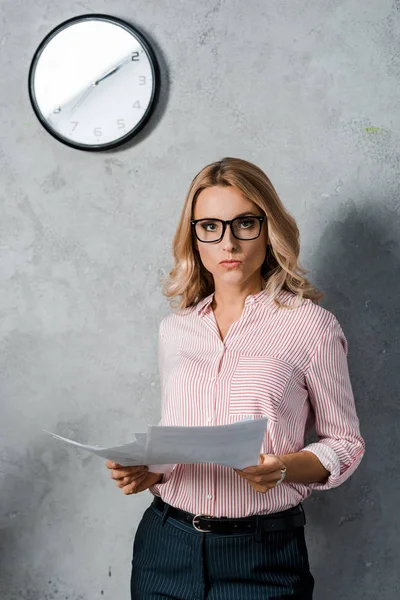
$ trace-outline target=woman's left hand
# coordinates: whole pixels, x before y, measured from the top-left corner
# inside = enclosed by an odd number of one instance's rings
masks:
[[[281,477],[281,468],[284,468],[284,464],[277,456],[268,454],[260,454],[260,458],[259,465],[247,467],[243,470],[235,469],[234,470],[239,476],[247,480],[249,483],[256,491],[264,493],[276,486]]]

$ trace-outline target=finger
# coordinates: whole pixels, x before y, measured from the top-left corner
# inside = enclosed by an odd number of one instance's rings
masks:
[[[251,473],[255,471],[255,470],[259,470],[259,465],[256,466],[254,465],[250,466],[249,466],[242,469],[233,469],[237,472],[246,474],[247,473]]]
[[[133,466],[127,466],[116,469],[118,472],[122,472],[128,474],[143,473],[144,471],[148,471],[148,466],[146,465],[141,465],[135,466],[137,465]]]
[[[253,486],[255,490],[262,493],[266,493],[267,492],[274,487],[276,486],[274,485],[264,484],[266,485],[255,485]]]
[[[119,470],[115,470],[115,469],[111,471],[110,477],[115,480],[120,480],[127,476],[128,474],[130,474],[125,471]]]
[[[123,493],[127,495],[136,493],[139,491],[138,489],[141,483],[148,477],[147,473],[142,476],[136,479],[131,483],[123,487]]]
[[[117,486],[120,488],[124,488],[124,487],[135,483],[136,482],[141,482],[149,475],[146,471],[145,473],[144,473],[140,475],[135,475],[133,476],[130,474],[121,479],[117,480]]]
[[[132,476],[141,475],[148,472],[148,467],[144,466],[143,466],[138,467],[125,468],[117,469],[113,469],[111,473],[111,478],[116,480],[121,479],[127,476]]]
[[[119,487],[124,487],[122,486],[132,482],[136,479],[143,476],[147,476],[147,472],[143,472],[141,473],[136,473],[134,474],[130,473],[126,473],[120,477],[116,477],[114,478],[116,482]]]
[[[118,463],[115,462],[111,460],[107,460],[106,463],[107,468],[112,469],[124,468],[129,469],[137,469],[148,468],[147,465],[138,465],[126,466],[124,467]]]
[[[134,493],[138,493],[147,489],[153,485],[154,485],[154,480],[150,481],[148,477],[146,477],[141,481],[136,483],[133,494]]]
[[[117,468],[121,466],[119,464],[114,462],[110,460],[107,460],[106,463],[106,467],[110,469]]]
[[[239,476],[243,478],[243,479],[250,480],[253,478],[253,475],[245,472],[241,470],[236,470],[235,468],[235,470]]]
[[[133,481],[132,476],[127,476],[123,478],[116,481],[116,483],[117,487],[122,488],[129,484],[131,484]]]
[[[261,493],[265,493],[269,490],[263,487],[259,486],[253,486],[255,490],[256,491]]]
[[[148,466],[146,465],[139,465],[135,466],[129,466],[124,468],[130,473],[143,472],[145,471],[148,472]]]
[[[277,471],[276,466],[266,465],[259,465],[247,467],[243,470],[233,469],[239,474],[246,478],[250,477],[251,478],[255,476],[255,475],[259,476],[263,476],[271,474]]]

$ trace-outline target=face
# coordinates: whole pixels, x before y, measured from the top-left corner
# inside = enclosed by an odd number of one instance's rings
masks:
[[[267,223],[264,219],[259,237],[252,240],[239,240],[233,236],[230,226],[228,224],[223,237],[219,242],[204,243],[198,240],[193,232],[195,246],[198,250],[204,267],[213,275],[216,287],[219,283],[247,284],[254,279],[258,281],[261,276],[261,267],[265,258],[268,240]],[[242,214],[249,215],[263,216],[264,214],[261,208],[251,201],[245,198],[237,188],[233,187],[214,186],[202,190],[197,198],[194,211],[194,219],[217,218],[224,220],[230,220]],[[227,268],[220,264],[221,260],[241,260],[240,264],[236,267]]]

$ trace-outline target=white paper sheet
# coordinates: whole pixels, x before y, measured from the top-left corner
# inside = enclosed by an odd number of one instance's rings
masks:
[[[83,444],[44,430],[55,438],[71,444],[76,447],[104,458],[112,460],[124,466],[139,465],[147,465],[150,472],[163,473],[170,471],[175,464],[211,463],[240,469],[259,463],[259,455],[264,435],[267,425],[267,417],[254,420],[244,419],[232,424],[213,426],[174,426],[148,425],[148,433],[134,433],[134,440],[130,443],[113,447],[102,447]]]

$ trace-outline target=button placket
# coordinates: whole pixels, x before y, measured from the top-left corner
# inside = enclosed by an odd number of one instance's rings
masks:
[[[210,426],[212,424],[215,414],[215,407],[218,400],[218,377],[220,369],[221,362],[224,354],[224,345],[222,349],[222,354],[218,353],[217,362],[218,360],[217,366],[218,372],[212,377],[212,381],[214,384],[214,392],[212,395],[213,401],[213,405],[211,408],[212,412],[207,413],[207,422]],[[212,514],[213,512],[214,488],[213,490],[214,482],[213,477],[214,465],[210,463],[211,479],[211,484],[212,488],[210,493],[209,491],[206,496],[207,502],[207,510],[208,514]]]

